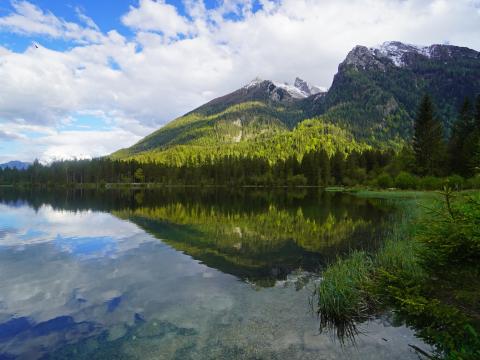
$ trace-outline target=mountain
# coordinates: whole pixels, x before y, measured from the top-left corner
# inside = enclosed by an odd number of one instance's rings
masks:
[[[434,45],[422,47],[395,42],[387,42],[378,47],[356,46],[339,66],[331,87],[326,95],[307,104],[309,114],[324,114],[326,119],[349,129],[356,135],[365,138],[376,138],[385,139],[397,137],[405,138],[411,136],[413,120],[419,101],[425,92],[431,95],[437,107],[437,112],[447,129],[449,129],[465,97],[471,97],[480,93],[480,53],[472,49],[448,45]]]
[[[6,163],[0,164],[0,169],[6,169],[6,168],[22,170],[27,169],[31,164],[26,162],[16,161],[11,161]]]
[[[113,158],[121,158],[136,157],[152,151],[157,152],[185,145],[205,148],[222,146],[222,150],[229,154],[236,149],[231,149],[229,145],[237,144],[241,147],[245,147],[245,143],[263,143],[273,137],[290,132],[300,121],[305,119],[305,114],[301,107],[302,101],[311,96],[324,96],[322,89],[310,85],[297,77],[294,85],[259,79],[258,78],[243,87],[227,95],[217,98],[178,118],[146,137],[130,148],[120,150],[113,154]],[[177,162],[169,160],[164,162]],[[176,158],[178,154],[172,156]]]
[[[301,157],[306,150],[323,146],[331,153],[335,148],[345,150],[370,146],[394,146],[411,137],[413,120],[419,102],[424,93],[429,93],[437,106],[437,112],[448,131],[456,116],[458,108],[466,96],[473,96],[480,93],[480,53],[471,49],[449,45],[434,45],[422,47],[396,42],[387,42],[377,47],[355,46],[340,65],[329,90],[309,85],[306,81],[296,78],[293,85],[258,79],[231,93],[213,100],[183,116],[174,120],[131,147],[114,153],[112,157],[121,159],[134,158],[179,164],[184,163],[195,153],[200,157],[233,155],[286,157],[288,153]]]

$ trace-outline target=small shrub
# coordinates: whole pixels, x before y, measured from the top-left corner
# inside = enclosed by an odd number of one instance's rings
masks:
[[[393,187],[394,183],[394,182],[392,178],[389,174],[384,173],[384,174],[379,175],[376,180],[377,185],[381,188],[389,188]]]
[[[417,178],[413,175],[409,173],[405,172],[401,172],[395,179],[395,186],[401,189],[414,189],[418,186],[418,182]]]
[[[466,184],[465,184],[467,188],[474,189],[480,189],[480,174],[479,174],[475,176],[467,180],[466,179]]]

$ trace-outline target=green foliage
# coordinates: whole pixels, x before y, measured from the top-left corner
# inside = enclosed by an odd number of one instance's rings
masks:
[[[420,189],[429,190],[439,190],[443,188],[444,184],[443,180],[440,178],[432,176],[425,176],[425,177],[419,179],[419,185],[418,185]]]
[[[392,178],[389,174],[385,173],[383,173],[377,177],[376,182],[379,188],[392,188],[394,184],[394,182]]]
[[[411,117],[405,109],[411,108],[410,102],[414,104],[416,91],[404,91],[412,100],[407,100],[405,96],[400,95],[393,89],[402,89],[398,77],[402,73],[392,69],[394,73],[383,74],[377,71],[360,71],[347,67],[341,68],[335,79],[320,108],[320,111],[325,111],[325,119],[350,130],[357,137],[367,139],[375,144],[398,138],[408,138],[411,133]],[[413,76],[405,81],[411,88]]]
[[[471,324],[469,318],[458,308],[435,298],[435,294],[427,293],[425,283],[418,283],[416,278],[412,278],[400,273],[392,273],[384,271],[379,273],[378,284],[383,290],[381,294],[385,301],[395,305],[397,315],[411,326],[419,329],[418,335],[431,344],[436,346],[437,357],[448,359],[477,359],[480,354],[480,338],[477,331]]]
[[[213,160],[229,156],[238,157],[260,158],[267,159],[271,164],[281,160],[285,160],[289,157],[294,156],[299,160],[308,152],[312,151],[325,150],[330,158],[337,151],[347,154],[353,151],[361,152],[370,149],[370,146],[363,142],[357,142],[349,132],[331,124],[326,123],[320,119],[303,120],[292,131],[265,132],[261,129],[255,132],[257,136],[248,138],[243,137],[238,141],[231,141],[219,142],[215,140],[201,142],[197,140],[181,144],[171,144],[161,147],[153,147],[147,150],[137,151],[135,146],[130,150],[123,150],[112,155],[112,159],[135,160],[142,162],[154,162],[167,165],[181,166],[188,164],[201,165]]]
[[[473,110],[469,99],[466,98],[460,110],[458,118],[454,124],[452,130],[448,145],[449,166],[451,172],[465,176],[469,176],[473,175],[473,170],[471,157],[475,152],[479,139],[477,134],[480,128],[477,129],[475,125]]]
[[[404,190],[407,189],[416,189],[418,185],[418,179],[413,175],[409,173],[405,172],[401,172],[396,176],[395,181],[395,186],[399,188]]]
[[[440,175],[443,171],[443,160],[445,156],[444,151],[444,136],[441,124],[434,114],[433,105],[429,96],[425,95],[420,104],[414,126],[413,148],[416,160],[416,171],[421,175]]]
[[[470,196],[464,201],[458,202],[450,191],[448,190],[444,193],[445,197],[445,202],[438,205],[432,209],[430,218],[435,221],[428,221],[423,228],[419,236],[419,240],[424,244],[425,250],[421,253],[424,260],[424,266],[436,270],[444,270],[448,266],[453,267],[460,266],[464,267],[471,266],[478,266],[480,258],[480,196]]]
[[[480,203],[478,195],[455,198],[448,189],[444,194],[444,201],[436,204],[426,215],[418,232],[416,239],[418,246],[416,253],[423,276],[393,269],[381,272],[379,278],[379,288],[383,296],[387,297],[391,303],[395,304],[397,311],[407,322],[420,329],[420,335],[430,343],[437,345],[439,353],[449,359],[476,359],[480,354],[480,343],[478,333],[480,326],[478,319],[480,312],[480,267],[479,263],[480,255]]]
[[[137,154],[141,152],[166,149],[178,145],[192,145],[211,146],[234,143],[238,141],[252,139],[260,135],[264,136],[278,132],[284,131],[289,128],[290,118],[300,120],[301,116],[299,112],[291,111],[280,105],[276,107],[268,106],[264,103],[259,101],[251,101],[230,106],[217,112],[194,111],[171,122],[145,138],[130,148],[114,154],[114,158]]]
[[[136,181],[141,183],[145,181],[145,176],[142,168],[138,168],[135,172],[134,174],[134,178]]]
[[[447,186],[456,190],[460,190],[464,188],[466,182],[465,181],[465,180],[462,176],[458,175],[450,175],[452,176],[447,177],[445,181],[445,186]]]
[[[466,188],[475,189],[480,189],[480,174],[474,177],[470,178],[471,179],[466,180],[465,186]]]

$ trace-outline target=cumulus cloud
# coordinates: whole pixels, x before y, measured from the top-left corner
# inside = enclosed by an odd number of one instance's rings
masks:
[[[0,46],[0,123],[27,124],[57,129],[62,119],[83,112],[99,112],[111,119],[112,129],[132,135],[112,138],[109,147],[98,146],[92,151],[93,142],[83,146],[83,153],[96,153],[130,145],[140,136],[213,98],[234,90],[257,76],[280,81],[290,81],[299,76],[314,84],[329,87],[338,65],[356,44],[371,46],[391,39],[423,45],[447,42],[480,50],[480,0],[461,0],[454,2],[442,0],[366,0],[323,0],[261,0],[261,9],[254,11],[253,1],[224,0],[216,8],[208,9],[202,1],[184,0],[184,13],[162,0],[142,0],[120,19],[133,32],[133,36],[122,35],[117,29],[103,34],[87,15],[77,10],[80,24],[66,22],[48,11],[25,1],[13,1],[13,13],[0,18],[0,29],[28,35],[41,35],[73,41],[73,46],[64,51],[32,46],[21,53]],[[56,156],[73,149],[50,143],[56,150],[49,153]],[[78,135],[65,133],[62,138],[66,143],[77,141],[68,137]],[[82,144],[76,144],[75,153],[79,155]]]
[[[18,1],[16,0],[11,2],[14,12],[7,16],[0,18],[0,28],[22,34],[31,34],[48,36],[52,38],[63,38],[77,41],[81,43],[96,42],[100,42],[103,36],[94,22],[80,11],[77,11],[79,18],[88,25],[85,27],[73,22],[68,22],[61,19],[49,12],[44,11],[28,1]]]
[[[145,30],[162,32],[166,37],[175,37],[180,34],[189,34],[193,29],[189,21],[185,17],[180,16],[176,8],[172,5],[168,4],[163,0],[140,0],[139,6],[135,7],[131,6],[129,12],[123,16],[122,20],[124,24],[135,29],[145,31]]]

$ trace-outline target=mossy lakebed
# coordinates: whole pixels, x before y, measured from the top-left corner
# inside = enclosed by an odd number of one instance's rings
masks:
[[[347,257],[340,259],[325,270],[322,281],[317,290],[319,315],[321,327],[334,330],[342,341],[354,338],[358,331],[357,324],[381,312],[392,310],[396,317],[417,329],[418,335],[436,349],[429,357],[454,359],[476,359],[480,356],[479,323],[479,304],[480,284],[478,280],[479,269],[480,227],[480,198],[478,192],[453,193],[446,189],[444,193],[384,191],[357,191],[356,196],[388,199],[396,203],[400,213],[400,217],[387,236],[381,248],[376,252],[354,251]]]

